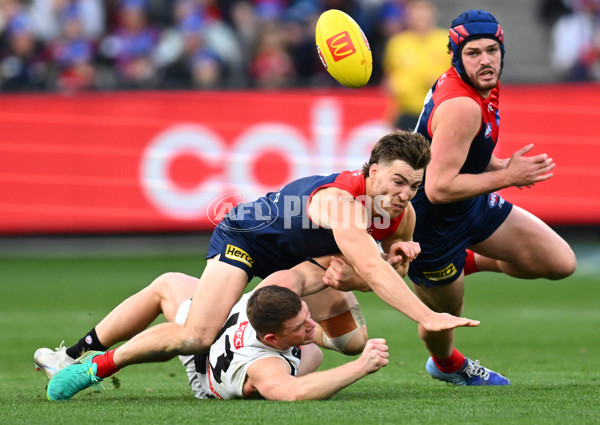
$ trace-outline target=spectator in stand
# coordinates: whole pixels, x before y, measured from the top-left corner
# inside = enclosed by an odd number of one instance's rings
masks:
[[[25,11],[18,8],[16,2],[9,2],[8,8],[3,9],[4,15],[7,19],[6,29],[0,56],[0,82],[2,91],[37,91],[46,89],[49,76],[49,64],[44,52],[43,46],[36,37],[32,23]]]
[[[392,0],[384,3],[379,10],[378,19],[380,23],[380,27],[379,31],[382,39],[387,40],[407,29],[406,28],[407,24],[405,0]]]
[[[423,105],[423,101],[428,91],[436,80],[449,66],[449,57],[447,51],[447,31],[437,26],[437,8],[430,0],[412,0],[407,3],[406,16],[406,30],[392,37],[385,46],[384,61],[384,84],[393,101],[393,108],[390,114],[390,120],[398,129],[413,130],[416,126]]]
[[[75,2],[70,4],[59,13],[58,22],[61,32],[61,36],[50,42],[49,47],[53,62],[56,69],[55,84],[56,88],[61,91],[72,92],[94,88],[96,69],[94,65],[95,47],[92,41],[85,37],[81,16],[82,10],[79,3]]]
[[[14,76],[23,71],[19,84],[11,84],[12,90],[78,89],[229,88],[273,88],[307,86],[338,86],[319,63],[314,46],[314,27],[321,12],[332,8],[344,11],[358,22],[372,46],[374,65],[370,85],[380,84],[382,76],[383,48],[389,38],[404,29],[405,0],[0,0],[1,60],[11,57],[0,73]],[[33,56],[16,56],[10,44],[27,31],[6,30],[16,12],[30,15],[33,25]],[[182,33],[183,20],[191,15],[198,15],[202,26],[200,38],[203,49],[192,52],[184,46],[190,33]],[[66,40],[63,26],[65,10],[78,8],[80,41]],[[24,57],[35,58],[32,67],[24,63]],[[89,68],[78,65],[87,62],[93,65],[93,80]],[[44,51],[58,63],[43,60]],[[94,56],[89,60],[89,43],[92,43]],[[82,69],[72,74],[74,63]]]
[[[194,37],[199,39],[197,43],[201,44],[201,51],[192,51],[186,49],[184,60],[190,64],[193,82],[192,87],[202,87],[214,88],[225,83],[229,84],[233,80],[240,80],[243,69],[242,50],[235,33],[233,29],[223,21],[221,10],[215,1],[199,0],[176,0],[175,5],[175,14],[176,24],[185,38]],[[189,43],[189,39],[183,43]]]
[[[553,26],[551,37],[550,65],[564,80],[573,81],[600,80],[600,0],[570,0],[571,13],[561,16]]]
[[[20,0],[0,0],[0,33],[4,33],[7,29],[8,25],[11,21],[13,17],[26,12]]]
[[[182,43],[182,48],[178,60],[168,67],[165,74],[165,88],[188,88],[215,89],[220,87],[223,75],[222,63],[217,54],[207,45],[205,37],[206,25],[201,15],[193,13],[181,18],[178,28]]]
[[[67,11],[74,8],[78,9],[77,18],[79,22],[81,37],[95,41],[100,39],[105,33],[105,16],[104,7],[101,0],[32,0],[30,11],[36,33],[40,39],[46,43],[50,43],[55,40],[64,36],[64,30],[62,27],[65,13],[70,13]]]
[[[102,41],[100,52],[103,57],[115,64],[117,81],[120,88],[132,89],[136,88],[145,89],[156,87],[159,81],[159,68],[156,55],[162,35],[157,27],[149,23],[147,12],[148,0],[120,0],[117,8],[118,23],[116,29]]]
[[[383,77],[383,64],[385,47],[389,39],[405,30],[406,28],[406,0],[387,0],[376,9],[374,16],[377,23],[374,30],[368,38],[371,48],[373,59],[373,73],[370,82],[377,84],[381,84]]]
[[[255,12],[254,4],[249,0],[238,0],[231,6],[230,13],[231,24],[241,49],[241,58],[244,70],[249,69],[252,61],[253,55],[257,47],[260,30],[260,22],[259,18]],[[243,71],[240,81],[244,86],[249,84],[247,72]]]
[[[547,26],[552,26],[562,16],[566,14],[571,12],[571,10],[566,3],[571,0],[538,0],[538,15],[540,22]]]
[[[293,60],[287,48],[285,33],[286,29],[281,18],[284,12],[283,5],[277,1],[264,0],[258,4],[256,10],[260,23],[257,44],[250,66],[250,76],[255,87],[265,89],[273,89],[284,88],[293,86],[296,76],[296,71]]]
[[[286,29],[285,33],[287,49],[291,55],[297,74],[295,85],[303,86],[312,85],[316,82],[315,77],[319,75],[325,75],[323,66],[315,52],[315,33],[316,23],[320,15],[321,11],[313,1],[309,0],[299,0],[293,6],[289,7],[283,16],[283,21]],[[326,76],[330,80],[330,76]]]

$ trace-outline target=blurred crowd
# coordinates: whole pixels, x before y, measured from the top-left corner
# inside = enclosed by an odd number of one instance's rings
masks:
[[[561,79],[569,81],[600,81],[600,0],[540,0],[540,13],[543,23],[547,25],[550,31],[550,65]]]
[[[0,91],[64,91],[134,89],[174,89],[275,88],[324,86],[336,84],[323,68],[316,53],[314,35],[316,21],[322,11],[333,8],[343,10],[357,20],[376,52],[382,51],[386,40],[406,28],[406,0],[0,0]],[[376,66],[372,82],[377,83],[382,76],[376,73],[382,67]],[[382,57],[375,56],[373,61],[383,61]]]
[[[446,28],[438,28],[435,3],[423,0],[0,0],[0,91],[63,91],[139,89],[221,89],[311,87],[336,86],[336,82],[326,73],[317,56],[314,41],[316,20],[323,11],[333,8],[343,10],[357,20],[371,44],[374,57],[374,71],[370,85],[383,84],[398,101],[397,108],[389,114],[403,119],[402,127],[410,126],[418,111],[415,105],[422,103],[423,91],[449,62],[445,48]],[[600,80],[600,0],[539,0],[541,21],[547,25],[551,38],[550,64],[560,78],[567,80]],[[406,93],[407,89],[417,86],[418,93]]]

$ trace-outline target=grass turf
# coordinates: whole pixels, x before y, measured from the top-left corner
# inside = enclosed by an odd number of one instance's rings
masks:
[[[391,360],[389,366],[349,387],[327,401],[286,403],[282,402],[195,400],[187,385],[186,376],[178,361],[128,367],[117,374],[120,387],[109,380],[104,381],[105,391],[86,390],[69,402],[49,403],[45,397],[46,376],[33,369],[32,354],[40,346],[55,347],[63,338],[68,345],[74,343],[121,300],[142,288],[160,273],[177,270],[198,276],[204,265],[200,255],[182,256],[109,258],[15,258],[0,260],[0,327],[2,334],[0,349],[0,424],[65,423],[207,423],[230,424],[266,423],[315,424],[392,424],[600,424],[600,311],[598,304],[600,289],[594,274],[579,273],[561,282],[519,280],[496,274],[481,273],[468,278],[465,315],[483,321],[479,328],[457,330],[457,346],[463,353],[508,376],[512,382],[510,387],[458,388],[432,379],[423,371],[427,355],[416,333],[416,325],[382,302],[373,294],[358,294],[372,337],[385,337],[390,347]],[[327,352],[322,368],[333,367],[349,359],[336,353]]]

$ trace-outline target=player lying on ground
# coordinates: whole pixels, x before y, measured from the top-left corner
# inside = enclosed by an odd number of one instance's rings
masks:
[[[381,299],[432,333],[462,326],[477,326],[480,322],[430,310],[403,282],[409,264],[420,250],[412,238],[416,217],[410,202],[422,180],[424,170],[430,158],[430,146],[423,136],[407,132],[394,132],[383,137],[375,144],[368,162],[359,170],[301,178],[254,201],[239,204],[224,217],[214,231],[208,247],[207,262],[196,291],[188,317],[184,324],[162,323],[147,329],[129,340],[114,351],[107,352],[99,361],[106,362],[105,377],[128,365],[154,361],[165,361],[177,355],[195,354],[207,350],[250,280],[255,276],[265,278],[276,271],[287,270],[312,257],[341,253],[356,272]],[[400,255],[403,260],[391,264],[382,258],[377,241],[390,259]],[[79,383],[68,383],[74,394],[76,385],[86,388]]]
[[[318,325],[312,320],[306,303],[294,292],[286,288],[271,284],[295,276],[288,273],[260,283],[255,290],[245,294],[235,306],[208,352],[196,355],[179,356],[187,372],[191,387],[198,398],[218,398],[225,399],[262,397],[273,400],[302,400],[327,398],[366,375],[376,371],[388,363],[387,347],[383,339],[367,340],[362,355],[357,359],[331,370],[314,372],[322,361],[322,353],[314,343],[320,330]],[[117,320],[126,317],[143,317],[148,326],[161,312],[168,322],[184,323],[199,279],[179,273],[168,273],[159,277],[143,290],[128,299],[128,303],[110,313],[104,322],[119,323],[115,328],[99,327],[98,336],[104,341],[114,341],[122,335],[131,334],[140,323],[135,324],[130,320]],[[82,375],[87,376],[89,369],[95,377],[102,365],[92,362],[99,352],[89,351],[76,362],[62,352],[50,356],[36,353],[37,357],[53,361],[54,365],[44,365],[37,359],[38,364],[48,375],[54,375],[48,387],[48,398],[52,400],[69,400],[73,394],[63,390],[69,386],[54,385],[66,377],[69,381]],[[297,291],[301,291],[301,285],[298,279],[293,286]],[[63,365],[55,364],[61,356]],[[99,383],[101,378],[92,383]]]
[[[310,294],[303,297],[309,308],[312,317],[319,325],[316,329],[315,342],[322,347],[332,349],[345,354],[357,354],[362,352],[368,337],[366,324],[356,297],[351,292],[343,292],[327,287],[324,282],[337,285],[358,286],[351,281],[359,279],[342,257],[336,256],[328,256],[308,260],[290,269],[274,273],[265,279],[264,284],[286,286],[295,292]],[[47,348],[39,348],[34,354],[34,362],[37,369],[45,372],[50,379],[61,369],[71,364],[87,351],[107,351],[111,346],[134,337],[148,327],[158,314],[155,307],[156,291],[153,284],[122,302],[75,344],[68,347],[61,346],[54,350]]]

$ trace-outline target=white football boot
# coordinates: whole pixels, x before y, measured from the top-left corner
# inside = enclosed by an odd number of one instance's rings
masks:
[[[40,348],[35,351],[34,356],[34,361],[36,370],[41,370],[51,379],[58,371],[74,363],[76,361],[66,354],[66,347],[63,346],[64,340],[54,351],[49,348]]]

